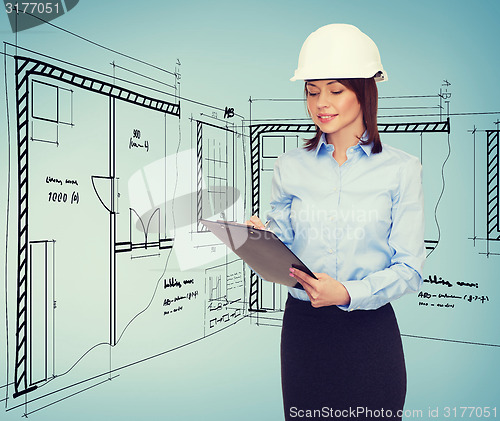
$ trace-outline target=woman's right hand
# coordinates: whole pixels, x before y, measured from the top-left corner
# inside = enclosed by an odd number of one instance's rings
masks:
[[[254,227],[260,229],[265,229],[265,227],[264,225],[258,216],[254,215],[251,218],[245,222],[246,224]]]

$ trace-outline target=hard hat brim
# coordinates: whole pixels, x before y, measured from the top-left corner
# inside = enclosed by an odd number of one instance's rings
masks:
[[[388,74],[383,70],[379,70],[375,74],[371,76],[361,75],[355,75],[357,76],[350,75],[348,76],[338,75],[334,77],[330,75],[326,76],[327,75],[310,74],[312,73],[306,74],[302,74],[296,71],[294,75],[290,80],[291,81],[304,80],[302,81],[313,80],[328,80],[347,79],[360,78],[364,78],[368,79],[373,77],[376,82],[383,82],[388,80]]]

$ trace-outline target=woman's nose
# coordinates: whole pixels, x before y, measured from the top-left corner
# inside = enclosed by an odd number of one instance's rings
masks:
[[[328,106],[327,92],[323,91],[321,91],[318,95],[317,107],[319,108],[323,108],[327,106]]]

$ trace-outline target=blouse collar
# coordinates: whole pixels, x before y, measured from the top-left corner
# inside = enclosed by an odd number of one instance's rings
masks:
[[[358,142],[354,147],[355,148],[359,148],[368,156],[372,155],[371,154],[372,144],[363,145],[360,142],[365,140],[368,139],[368,133],[365,129],[365,131]],[[321,149],[324,148],[328,149],[332,152],[334,151],[334,147],[333,145],[329,145],[326,140],[326,135],[323,133],[321,136],[317,146],[315,150],[315,156],[317,156]]]

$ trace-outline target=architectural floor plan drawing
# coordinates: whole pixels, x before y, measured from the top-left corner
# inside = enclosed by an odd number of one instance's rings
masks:
[[[453,277],[445,273],[451,269],[442,265],[443,257],[456,252],[449,242],[451,237],[465,244],[470,234],[463,218],[467,204],[473,204],[475,211],[475,245],[487,243],[486,255],[494,258],[493,248],[498,242],[498,212],[497,205],[498,189],[498,132],[494,130],[475,133],[475,170],[470,165],[470,176],[475,173],[475,178],[471,201],[458,202],[455,208],[449,206],[457,190],[463,195],[468,189],[467,175],[450,177],[449,160],[455,158],[453,144],[462,140],[461,123],[449,111],[451,99],[450,83],[445,80],[437,94],[380,98],[378,126],[382,141],[417,156],[422,161],[426,228],[425,239],[427,259],[422,289],[416,296],[404,297],[405,305],[398,299],[398,317],[407,328],[401,335],[428,340],[438,340],[498,347],[494,332],[478,339],[475,329],[463,328],[473,319],[490,320],[494,313],[492,285],[477,274],[464,275],[463,271]],[[279,116],[268,117],[276,108],[287,109],[294,103],[302,104],[300,99],[260,99],[250,98],[252,120],[250,124],[252,179],[252,213],[264,214],[269,210],[268,193],[263,193],[271,180],[274,160],[283,153],[301,145],[303,139],[312,137],[315,128],[305,119],[292,119]],[[250,276],[250,305],[252,320],[260,326],[280,326],[287,295],[286,287],[270,284],[251,271]],[[478,136],[487,137],[487,145],[478,141]],[[284,107],[275,107],[278,102]]]
[[[26,414],[114,377],[117,370],[205,337],[242,320],[246,313],[243,263],[228,255],[226,246],[214,242],[211,234],[200,229],[200,217],[242,220],[246,181],[235,163],[242,162],[242,122],[221,120],[214,124],[210,106],[186,103],[185,121],[181,120],[180,73],[176,67],[163,91],[144,85],[144,77],[120,78],[118,70],[129,70],[113,62],[113,75],[107,75],[20,48],[26,55],[15,54],[13,45],[7,47],[8,67],[5,71],[12,88],[9,104],[12,143],[17,144],[16,159],[17,177],[11,177],[18,193],[8,198],[14,210],[8,223],[16,233],[17,250],[9,243],[10,270],[6,294],[8,366],[3,378],[8,411],[23,406]],[[194,124],[195,138],[180,133]]]
[[[274,121],[257,121],[250,125],[252,178],[252,214],[264,214],[269,210],[267,195],[261,193],[262,186],[270,186],[272,177],[274,161],[282,154],[290,150],[301,146],[304,138],[312,137],[315,132],[314,125],[301,120],[283,119],[278,118]],[[429,117],[409,118],[400,122],[379,123],[379,131],[384,141],[402,149],[418,157],[424,162],[424,155],[427,151],[424,145],[424,137],[432,136],[432,152],[435,157],[437,150],[441,149],[441,160],[445,163],[450,132],[450,118],[444,112],[440,119],[436,120]],[[264,282],[256,273],[251,272],[250,293],[250,308],[256,311],[256,318],[259,324],[273,324],[274,317],[280,321],[287,296],[287,288],[280,285]],[[428,166],[424,171],[425,175],[424,180],[426,191],[426,220],[430,221],[434,219],[434,212],[438,205],[442,191],[444,187],[444,182],[429,182],[441,178],[440,172],[441,168]],[[439,226],[436,218],[435,223],[426,224],[426,248],[429,256],[439,244]],[[409,107],[398,106],[398,102],[390,108],[392,112],[405,110]],[[436,137],[440,137],[441,145],[437,147]],[[259,105],[258,100],[254,99],[250,102]],[[269,312],[279,312],[274,316],[270,316]],[[401,102],[407,98],[394,98]],[[436,95],[432,99],[436,100],[440,97]],[[271,100],[280,102],[278,98]]]

